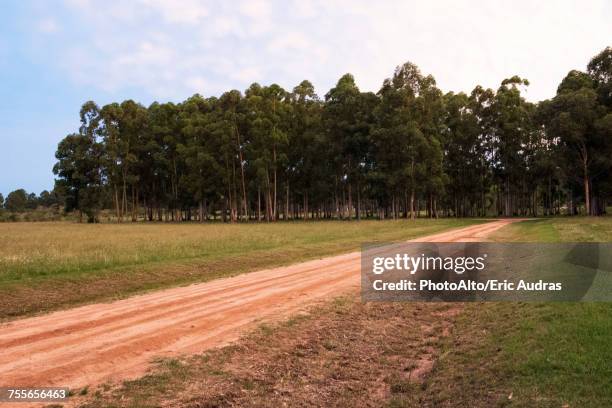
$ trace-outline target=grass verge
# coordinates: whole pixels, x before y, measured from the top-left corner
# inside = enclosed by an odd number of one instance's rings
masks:
[[[516,407],[597,407],[612,406],[612,349],[609,344],[612,337],[612,305],[607,303],[486,303],[467,305],[456,325],[453,337],[444,343],[442,355],[426,382],[427,392],[423,394],[423,405],[446,407],[464,406],[481,407],[501,406]],[[499,231],[493,238],[498,241],[546,242],[606,242],[612,239],[612,218],[577,217],[534,220],[511,225]]]

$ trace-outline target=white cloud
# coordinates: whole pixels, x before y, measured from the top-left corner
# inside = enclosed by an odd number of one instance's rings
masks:
[[[239,69],[235,72],[230,72],[230,77],[239,81],[244,84],[249,84],[254,82],[261,81],[261,73],[259,69],[255,67],[248,67]]]
[[[143,5],[151,8],[161,16],[166,21],[170,23],[179,23],[196,24],[209,15],[208,7],[202,2],[197,0],[140,0]]]
[[[40,20],[38,23],[38,30],[43,33],[48,34],[52,34],[57,32],[61,29],[55,19],[51,18],[47,18]]]
[[[253,0],[238,2],[215,2],[192,0],[141,0],[130,2],[107,0],[102,8],[99,3],[86,0],[66,0],[67,10],[74,20],[66,23],[80,25],[79,40],[68,47],[63,43],[57,43],[57,59],[78,83],[120,93],[122,89],[137,88],[159,99],[184,97],[196,92],[215,92],[248,86],[251,82],[277,83],[289,88],[306,78],[311,80],[323,95],[345,72],[353,72],[361,89],[376,91],[385,77],[391,75],[395,66],[409,60],[420,66],[423,72],[433,74],[444,91],[470,91],[477,84],[496,88],[503,78],[516,74],[526,77],[532,82],[528,95],[535,100],[550,97],[567,71],[574,68],[584,69],[588,59],[607,45],[612,37],[611,6],[604,0],[593,0],[588,7],[570,0],[561,0],[553,3],[518,0],[508,7],[469,1],[409,2],[388,0],[383,2],[360,0],[311,1]],[[53,25],[47,23],[47,32],[53,31]]]
[[[194,93],[198,93],[203,94],[207,92],[210,85],[207,79],[203,77],[199,76],[197,76],[193,77],[187,78],[187,84],[194,89]]]
[[[311,43],[305,35],[299,32],[288,32],[290,33],[285,33],[269,42],[267,46],[268,51],[278,53],[288,51],[306,51],[312,47]]]
[[[239,9],[239,12],[251,18],[256,19],[264,19],[269,17],[271,13],[271,7],[270,3],[266,0],[243,0]]]
[[[292,3],[292,8],[298,17],[303,18],[312,18],[317,16],[317,6],[312,1],[294,0]]]
[[[233,36],[243,37],[245,33],[242,27],[240,20],[233,16],[217,16],[210,22],[207,23],[211,24],[212,29],[209,34],[209,35],[204,38],[217,38],[229,35],[235,35]]]

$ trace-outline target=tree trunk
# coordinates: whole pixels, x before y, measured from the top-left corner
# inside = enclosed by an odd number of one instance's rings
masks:
[[[357,186],[357,195],[356,212],[356,216],[357,220],[361,220],[361,201],[359,183]]]
[[[277,207],[276,209],[277,203],[277,176],[276,155],[276,148],[274,145],[273,152],[273,159],[274,163],[273,176],[274,187],[273,197],[274,199],[272,209],[272,216],[273,220],[277,220]]]
[[[586,213],[587,215],[591,215],[591,209],[590,190],[588,172],[586,157],[583,161],[583,179],[584,187],[585,201]]]
[[[414,187],[411,187],[410,204],[410,217],[413,221],[415,218],[415,209],[414,205],[415,199],[415,192]]]
[[[261,193],[259,185],[258,188],[258,210],[257,215],[258,219],[257,220],[258,222],[261,221]]]
[[[122,204],[121,217],[123,217],[124,213],[127,217],[127,187],[125,179],[125,174],[124,177],[122,191]]]
[[[338,195],[338,180],[336,175],[335,182],[334,196],[335,204],[335,210],[336,218],[340,218],[339,198]]]
[[[287,180],[286,193],[286,197],[285,210],[284,219],[285,221],[288,220],[289,216],[289,204],[290,190],[289,183]]]
[[[435,196],[431,199],[433,199],[433,216],[437,219],[438,219],[437,204],[437,200]]]
[[[350,220],[352,217],[352,193],[351,184],[349,181],[348,186],[348,203],[347,207],[348,219]],[[350,162],[349,160],[349,164],[350,166]]]
[[[118,190],[116,184],[114,187],[115,204],[116,210],[117,222],[120,223],[121,221],[120,211],[119,202]]]
[[[248,211],[248,207],[246,191],[245,179],[244,164],[243,155],[241,147],[240,135],[237,128],[236,124],[234,122],[235,134],[236,134],[237,146],[239,154],[240,165],[241,169],[241,182],[242,186],[243,204],[243,210],[245,219],[247,222],[249,218]]]

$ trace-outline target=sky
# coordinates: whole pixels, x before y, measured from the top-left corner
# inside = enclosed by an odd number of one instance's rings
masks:
[[[258,0],[207,1],[193,0],[3,0],[0,4],[0,191],[3,195],[19,187],[35,193],[54,187],[52,170],[57,144],[64,136],[78,129],[80,105],[90,99],[101,105],[131,98],[148,106],[153,100],[179,102],[194,94],[218,95],[229,89],[245,90],[253,81],[263,84],[277,83],[288,90],[308,78],[322,97],[344,73],[351,72],[362,91],[376,91],[397,65],[410,61],[418,65],[422,72],[433,75],[442,91],[469,92],[478,84],[496,89],[503,79],[516,74],[531,81],[525,97],[533,102],[553,97],[559,82],[571,68],[584,70],[590,58],[612,43],[612,2],[606,0],[558,1],[484,1]]]

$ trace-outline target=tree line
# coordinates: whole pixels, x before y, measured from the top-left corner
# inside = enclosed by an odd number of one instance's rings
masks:
[[[131,100],[99,106],[91,100],[80,108],[80,128],[60,141],[53,170],[56,176],[55,194],[63,200],[66,210],[78,210],[92,223],[98,220],[101,209],[111,210],[116,220],[182,221],[219,219],[232,222],[252,220],[398,218],[453,216],[529,216],[583,213],[593,215],[603,214],[612,190],[612,48],[608,47],[589,61],[586,72],[571,70],[561,82],[554,98],[537,103],[527,102],[521,93],[530,82],[517,76],[503,80],[497,90],[476,86],[471,93],[442,93],[432,76],[423,74],[416,65],[409,62],[397,67],[377,93],[359,91],[352,74],[346,74],[321,98],[309,81],[304,81],[289,91],[275,84],[264,86],[254,83],[243,93],[235,89],[216,97],[193,96],[180,103],[154,103],[147,107]]]
[[[49,207],[63,205],[64,202],[62,197],[58,197],[57,192],[54,190],[50,192],[44,189],[38,196],[34,193],[29,193],[22,189],[18,189],[9,193],[5,199],[2,193],[0,193],[0,210],[5,209],[11,212],[23,212],[29,210],[33,210],[39,207]]]

